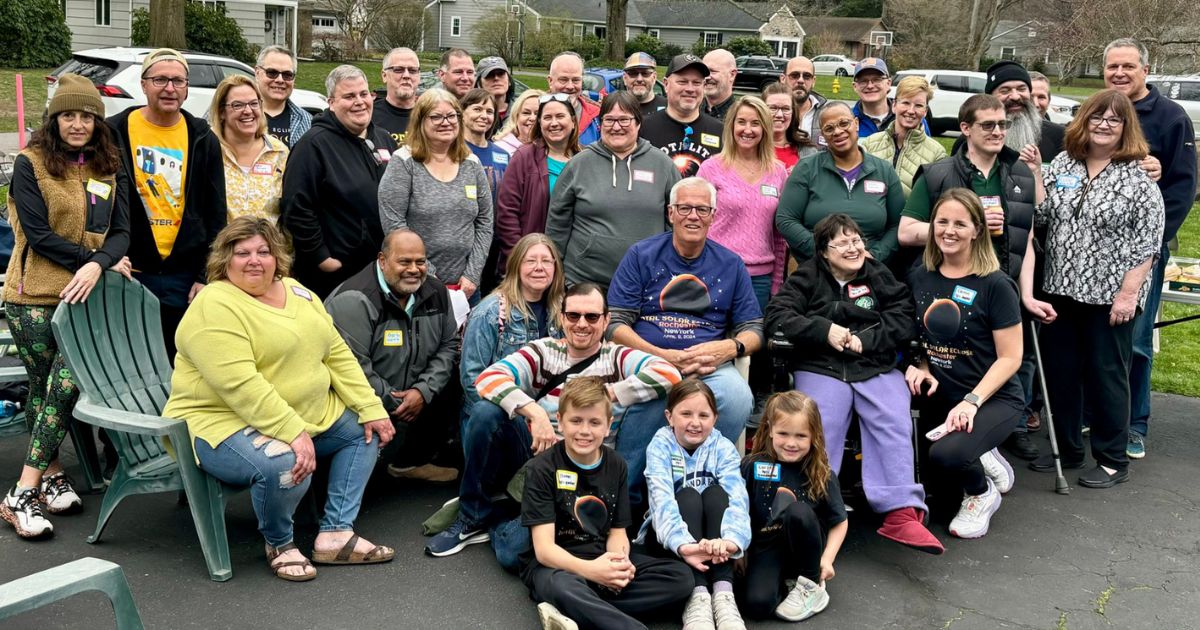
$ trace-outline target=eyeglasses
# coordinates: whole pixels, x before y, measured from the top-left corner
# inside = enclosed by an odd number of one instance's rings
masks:
[[[538,101],[541,106],[552,101],[566,103],[570,101],[570,95],[563,93],[552,93],[550,94],[545,94],[539,97]]]
[[[607,127],[620,127],[622,128],[630,126],[636,119],[630,115],[625,117],[606,117],[602,119],[602,124]]]
[[[1123,119],[1115,116],[1111,117],[1105,117],[1101,115],[1093,115],[1088,118],[1090,124],[1097,127],[1107,124],[1111,128],[1116,128],[1121,126],[1125,123]]]
[[[581,317],[589,324],[594,324],[598,322],[604,314],[600,313],[582,313],[570,311],[565,311],[561,314],[571,323],[577,323]]]
[[[1011,126],[1008,120],[1001,120],[997,121],[985,121],[974,123],[986,133],[991,133],[996,130],[1005,131]]]
[[[296,73],[292,71],[283,71],[271,68],[265,68],[261,66],[256,66],[260,71],[261,69],[268,79],[273,80],[281,77],[286,82],[291,82],[295,80]]]
[[[843,118],[835,123],[831,123],[827,125],[822,126],[820,130],[824,135],[832,134],[838,131],[845,131],[850,129],[854,123],[854,120],[849,118]]]
[[[624,72],[632,77],[650,77],[655,75],[655,70],[649,69],[626,69]]]
[[[430,114],[426,118],[436,126],[438,126],[445,122],[455,126],[459,121],[461,115],[456,112],[452,113],[446,114]]]
[[[851,249],[857,249],[862,247],[864,243],[862,239],[857,237],[841,243],[829,243],[827,247],[841,253],[843,253]]]
[[[793,108],[789,106],[767,106],[773,116],[781,114],[790,114],[793,110]]]
[[[411,75],[420,75],[420,70],[419,66],[391,66],[384,68],[384,71],[400,75],[408,74]]]
[[[181,89],[187,87],[189,83],[188,77],[175,77],[155,76],[153,77],[143,77],[143,80],[150,82],[155,88],[164,88],[169,82],[175,89]]]
[[[258,100],[244,102],[240,101],[235,101],[225,104],[226,107],[235,112],[239,112],[248,109],[254,111],[258,111],[262,103]]]
[[[866,78],[856,78],[852,81],[856,84],[861,85],[880,85],[889,80],[887,77],[868,77]]]
[[[694,212],[698,217],[703,218],[711,216],[716,208],[709,206],[701,206],[681,205],[677,204],[672,206],[679,215],[685,217]]]
[[[787,74],[788,78],[794,81],[808,81],[812,80],[816,77],[813,73],[805,72],[792,72]]]

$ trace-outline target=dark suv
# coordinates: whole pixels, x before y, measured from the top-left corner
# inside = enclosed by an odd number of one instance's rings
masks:
[[[776,57],[758,56],[743,56],[736,59],[738,73],[735,77],[734,84],[735,89],[742,89],[754,91],[760,91],[770,84],[780,80],[785,71],[789,59]]]

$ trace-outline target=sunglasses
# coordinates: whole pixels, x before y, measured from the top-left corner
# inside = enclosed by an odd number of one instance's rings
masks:
[[[553,93],[551,94],[545,94],[539,97],[538,102],[543,105],[552,101],[562,102],[565,103],[570,101],[570,95],[563,93]]]
[[[258,67],[271,81],[281,77],[282,77],[285,82],[290,82],[295,79],[296,73],[291,71],[281,71],[276,69],[266,68],[259,66]]]
[[[582,313],[570,311],[565,311],[561,314],[571,323],[577,323],[581,317],[585,319],[587,323],[594,324],[598,322],[603,315],[602,313]]]

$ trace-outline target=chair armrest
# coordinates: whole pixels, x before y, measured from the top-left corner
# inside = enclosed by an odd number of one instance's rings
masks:
[[[97,405],[81,397],[75,406],[74,415],[77,419],[92,425],[108,429],[143,435],[160,436],[171,436],[178,432],[177,427],[182,427],[186,433],[186,423],[180,420],[113,409]]]
[[[28,380],[28,374],[26,370],[23,366],[12,366],[0,368],[0,382],[24,382]]]

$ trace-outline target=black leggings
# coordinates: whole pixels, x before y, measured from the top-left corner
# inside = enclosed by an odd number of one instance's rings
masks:
[[[787,595],[785,580],[801,575],[818,583],[820,575],[820,560],[824,547],[824,534],[821,523],[812,507],[798,500],[785,510],[778,524],[769,525],[755,532],[747,556],[745,578],[741,581],[739,591],[740,607],[747,617],[758,619],[773,619],[775,609]]]
[[[693,488],[686,487],[678,491],[675,496],[682,519],[687,526],[690,534],[698,541],[702,539],[720,539],[722,535],[722,521],[729,504],[729,495],[720,485],[714,483],[700,492]],[[710,570],[702,572],[691,567],[696,587],[707,587],[718,581],[733,581],[733,561],[728,561],[720,564],[706,563]],[[658,541],[652,528],[647,537],[647,548],[655,555],[672,558],[678,558],[675,550],[665,550]]]
[[[536,601],[550,603],[585,630],[643,630],[647,627],[638,619],[648,617],[672,614],[680,609],[692,590],[686,579],[688,567],[678,560],[658,559],[633,553],[628,556],[635,568],[635,578],[619,593],[615,593],[568,571],[548,568],[534,562],[525,574],[525,581]]]
[[[929,445],[929,461],[936,467],[948,473],[948,482],[962,489],[967,495],[980,495],[987,491],[987,481],[979,458],[1003,442],[1023,416],[1023,409],[1004,401],[991,399],[984,402],[975,415],[972,432],[956,431]],[[944,423],[950,411],[960,402],[936,395],[931,398],[920,397],[916,399],[921,411],[922,432]],[[924,444],[930,443],[922,438]]]

